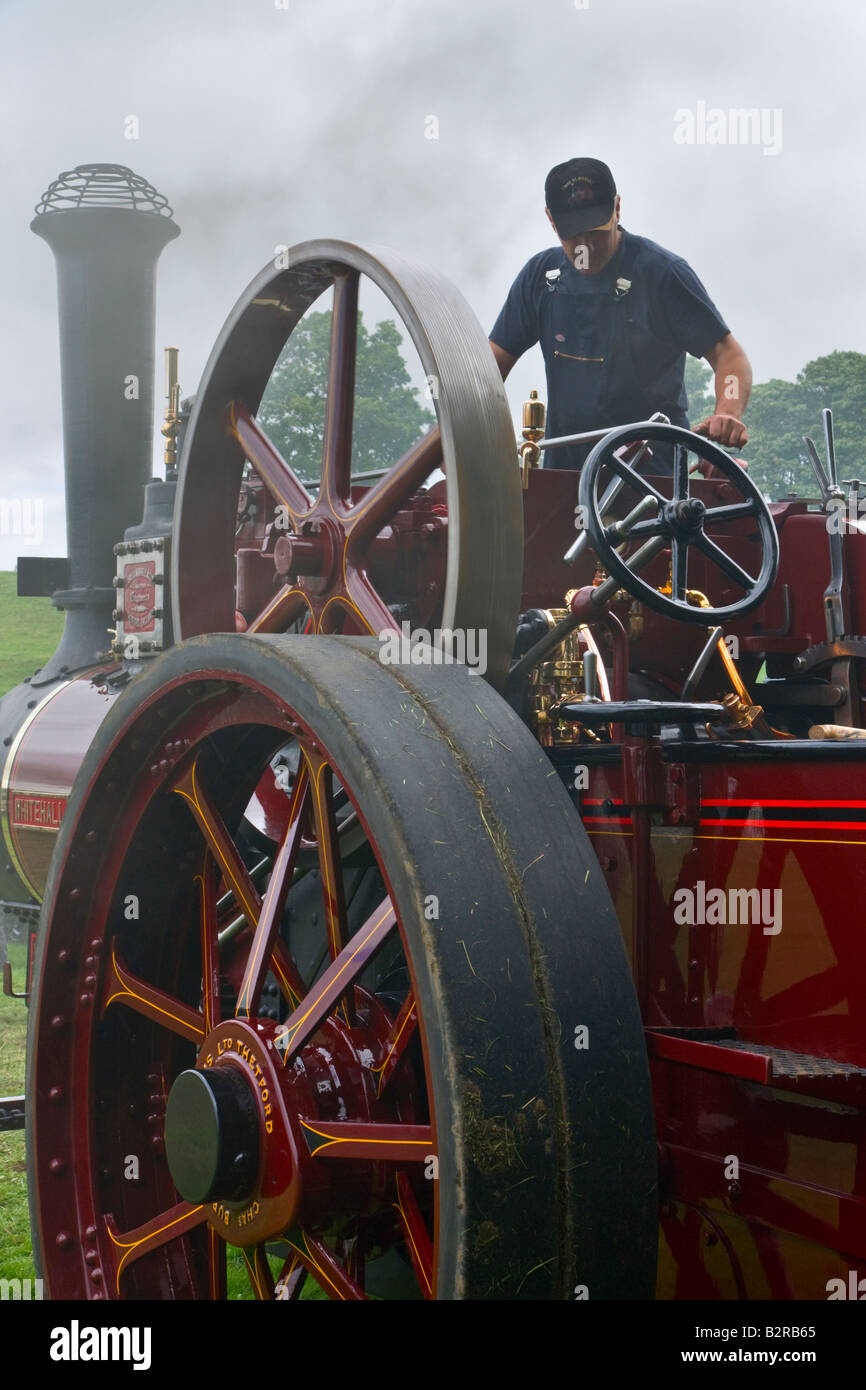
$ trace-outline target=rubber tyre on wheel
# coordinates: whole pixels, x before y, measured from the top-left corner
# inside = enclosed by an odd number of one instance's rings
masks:
[[[331,1298],[365,1297],[362,1273],[344,1262],[347,1192],[357,1193],[352,1237],[377,1258],[403,1193],[414,1205],[402,1229],[430,1242],[428,1265],[390,1235],[405,1264],[414,1263],[422,1294],[443,1299],[570,1299],[584,1285],[590,1298],[650,1298],[654,1291],[657,1215],[654,1125],[640,1017],[613,907],[580,820],[540,748],[503,700],[463,667],[386,668],[370,639],[210,635],[181,643],[138,677],[110,711],[84,761],[67,809],[47,885],[37,951],[28,1039],[28,1170],[35,1257],[51,1298],[205,1298],[224,1294],[225,1237],[216,1208],[229,1211],[257,1297],[269,1296],[265,1240],[285,1239],[292,1254],[280,1285],[311,1274]],[[307,1151],[290,1181],[302,1188],[289,1229],[267,1229],[252,1245],[242,1227],[245,1203],[179,1201],[166,1160],[162,1120],[166,1096],[180,1073],[202,1065],[207,1044],[234,1026],[277,1037],[254,1013],[214,1022],[203,996],[206,896],[201,854],[240,824],[246,802],[288,729],[308,761],[338,780],[357,810],[395,919],[380,956],[396,950],[417,1010],[417,1047],[383,1106],[370,1082],[387,1040],[387,973],[354,975],[356,1016],[350,1027],[320,1003],[327,969],[297,1007],[320,1008],[322,1028],[296,1047],[301,1075],[329,1043],[357,1134],[381,1135],[374,1161],[345,1163]],[[383,1144],[427,1133],[423,1178],[417,1158],[387,1163]],[[318,1112],[295,1112],[287,1089],[284,1105],[296,1133],[337,1134]],[[330,970],[348,961],[362,930],[344,911],[342,953],[333,947]],[[186,804],[188,786],[200,787],[210,842]],[[340,1172],[339,1203],[327,1185]],[[123,909],[133,893],[138,915]]]

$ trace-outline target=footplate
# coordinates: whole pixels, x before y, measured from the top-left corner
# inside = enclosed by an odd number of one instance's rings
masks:
[[[763,1044],[738,1039],[733,1029],[708,1029],[646,1029],[649,1056],[769,1084],[777,1080],[793,1081],[806,1080],[866,1080],[866,1068],[844,1061],[813,1056]]]

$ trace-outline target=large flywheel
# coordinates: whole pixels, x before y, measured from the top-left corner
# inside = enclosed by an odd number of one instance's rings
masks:
[[[571,1299],[652,1297],[657,1227],[653,1117],[642,1029],[616,918],[598,865],[570,801],[532,737],[502,699],[463,667],[386,668],[373,639],[250,634],[197,637],[168,651],[116,701],[88,753],[68,806],[47,886],[31,1004],[28,1062],[28,1161],[35,1254],[51,1298],[221,1298],[240,1269],[256,1298]],[[277,772],[286,810],[269,858],[253,866],[239,839],[246,805],[262,778]],[[362,837],[339,834],[347,814],[356,818]],[[263,1007],[272,984],[279,1004]]]
[[[186,437],[180,469],[172,555],[175,636],[182,637],[217,631],[285,631],[300,621],[315,632],[378,633],[420,623],[427,630],[484,634],[487,679],[497,686],[504,680],[513,646],[521,590],[522,500],[515,460],[514,431],[502,382],[483,331],[461,293],[440,273],[384,248],[364,248],[340,241],[310,241],[287,250],[254,279],[231,312],[207,364]],[[351,472],[358,297],[361,279],[366,276],[393,305],[419,356],[438,424],[400,459],[381,459],[381,477],[358,487]],[[255,417],[274,365],[305,311],[334,286],[321,482],[313,492],[275,448]],[[239,494],[246,470],[253,469],[280,514],[250,572],[268,584],[243,615],[235,563]],[[419,497],[425,482],[439,466],[446,475],[440,498]]]

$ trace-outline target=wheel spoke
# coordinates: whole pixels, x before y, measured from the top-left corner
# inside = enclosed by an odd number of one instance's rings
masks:
[[[307,1277],[306,1269],[299,1259],[297,1252],[293,1249],[291,1254],[285,1262],[275,1285],[275,1296],[281,1301],[293,1301],[298,1299]]]
[[[213,1227],[208,1226],[208,1244],[209,1296],[212,1301],[220,1301],[227,1298],[226,1246]]]
[[[334,804],[332,769],[320,755],[309,753],[303,750],[304,767],[308,769],[313,822],[322,884],[329,954],[333,962],[345,946],[348,936],[345,896],[337,825]]]
[[[318,1158],[337,1159],[359,1159],[380,1162],[422,1162],[433,1154],[433,1138],[430,1126],[396,1125],[346,1121],[336,1122],[309,1122],[302,1119],[300,1123],[310,1153]]]
[[[170,1031],[199,1045],[206,1037],[205,1016],[174,997],[136,977],[117,958],[113,950],[110,967],[106,972],[101,1001],[101,1017],[112,1003],[119,1002]]]
[[[364,1288],[366,1270],[364,1250],[359,1234],[353,1236],[339,1239],[337,1252],[339,1259],[345,1267],[347,1275],[362,1289]]]
[[[333,631],[336,615],[348,613],[355,621],[360,620],[370,634],[378,636],[381,632],[400,631],[394,616],[372,586],[365,572],[347,567],[345,578],[346,593],[332,597],[323,609],[320,631]]]
[[[621,477],[626,485],[631,485],[645,495],[655,498],[661,507],[665,506],[668,500],[645,478],[636,472],[626,463],[615,454],[608,461],[608,466],[617,476]]]
[[[294,472],[244,405],[238,401],[232,401],[228,410],[228,430],[237,440],[250,463],[276,501],[285,506],[294,524],[311,509],[314,500]]]
[[[688,498],[689,492],[688,448],[684,445],[678,442],[674,447],[674,455],[673,476],[674,480],[673,495],[674,500],[684,500]]]
[[[273,943],[271,965],[285,999],[291,1009],[295,1009],[306,994],[306,986],[286,948],[278,936]]]
[[[218,920],[215,867],[212,858],[207,854],[201,875],[196,880],[200,886],[200,921],[203,977],[202,984],[204,1023],[206,1031],[210,1032],[221,1020]]]
[[[332,502],[350,503],[351,494],[351,465],[358,308],[359,274],[358,270],[349,270],[335,276],[327,393],[327,404],[324,428],[321,491]]]
[[[343,1301],[367,1299],[364,1290],[356,1283],[323,1242],[305,1232],[294,1232],[287,1241],[301,1263],[330,1299]]]
[[[275,1294],[273,1277],[267,1257],[266,1248],[263,1243],[250,1249],[243,1249],[242,1254],[253,1291],[254,1297],[257,1301],[270,1301],[274,1299]]]
[[[751,499],[741,503],[731,504],[707,509],[704,518],[704,525],[714,522],[730,521],[756,516],[756,506],[754,500]]]
[[[248,625],[246,632],[281,632],[308,608],[308,601],[303,591],[293,585],[285,584],[254,619]]]
[[[433,1253],[431,1241],[408,1177],[405,1173],[397,1173],[396,1178],[397,1199],[395,1205],[406,1239],[407,1248],[424,1298],[430,1300],[433,1294]]]
[[[697,536],[696,541],[698,548],[732,579],[749,593],[754,587],[757,581],[745,571],[738,563],[707,536],[702,533]]]
[[[277,1030],[276,1041],[283,1051],[284,1065],[288,1065],[304,1042],[320,1027],[330,1012],[395,928],[398,922],[389,896],[380,905],[351,939],[313,987],[309,994],[281,1027]]]
[[[174,784],[173,790],[186,800],[204,835],[206,841],[216,858],[222,872],[235,894],[236,900],[252,928],[256,928],[261,908],[261,900],[238,851],[220,815],[197,780],[197,761],[191,764]]]
[[[308,806],[310,781],[307,764],[302,760],[299,766],[291,796],[287,826],[275,860],[268,887],[264,895],[258,920],[238,996],[236,1016],[249,1018],[254,1014],[258,1006],[262,989],[270,964],[274,942],[280,927],[287,894],[292,881],[295,862]]]
[[[672,554],[672,593],[674,598],[682,603],[685,599],[687,580],[688,554],[688,545],[679,537],[674,535],[671,542]]]
[[[115,1249],[113,1268],[116,1291],[119,1295],[120,1278],[125,1269],[151,1251],[179,1238],[207,1220],[207,1208],[203,1205],[194,1206],[187,1202],[183,1202],[161,1213],[145,1224],[128,1232],[120,1233],[111,1214],[104,1217],[106,1230]]]
[[[664,519],[649,519],[644,521],[639,521],[629,527],[628,536],[628,541],[666,534],[668,527]],[[614,538],[621,544],[621,538]]]
[[[380,1098],[395,1073],[409,1045],[417,1034],[417,1012],[414,994],[410,991],[393,1023],[385,1048],[385,1057],[380,1067],[376,1069],[379,1077],[377,1093]]]
[[[358,556],[365,546],[391,519],[441,462],[442,450],[439,428],[431,430],[407,451],[382,478],[377,481],[348,513],[347,522],[348,539],[347,553],[350,558]]]

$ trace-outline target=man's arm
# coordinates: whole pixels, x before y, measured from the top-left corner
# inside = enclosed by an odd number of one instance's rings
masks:
[[[736,448],[744,446],[748,439],[748,432],[741,419],[750,395],[752,380],[751,368],[745,351],[729,332],[704,357],[714,371],[716,401],[714,413],[692,428],[694,433],[705,436],[719,444]]]
[[[493,341],[489,340],[492,351],[500,371],[503,380],[504,381],[519,358],[512,355]]]

